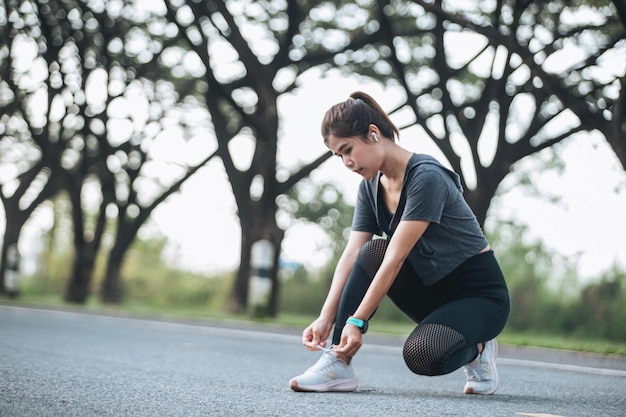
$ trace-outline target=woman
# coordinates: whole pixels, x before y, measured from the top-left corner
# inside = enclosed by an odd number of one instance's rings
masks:
[[[433,376],[447,374],[463,366],[467,377],[464,392],[470,394],[493,394],[499,386],[496,367],[497,345],[495,338],[505,326],[510,309],[508,291],[503,275],[475,216],[463,198],[458,175],[442,166],[432,157],[412,153],[396,144],[398,129],[375,101],[366,93],[354,92],[349,99],[330,108],[325,115],[322,124],[322,134],[326,145],[352,171],[362,176],[350,237],[336,267],[331,286],[318,318],[303,331],[303,344],[308,350],[324,350],[318,362],[301,375],[290,380],[290,388],[296,391],[354,391],[358,384],[351,362],[362,344],[369,320],[386,294],[417,326],[405,342],[403,354],[407,366],[416,374]],[[333,326],[332,346],[325,347]]]

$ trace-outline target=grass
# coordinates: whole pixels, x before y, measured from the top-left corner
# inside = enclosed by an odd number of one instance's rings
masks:
[[[278,317],[270,319],[253,319],[248,316],[238,316],[226,314],[223,310],[219,310],[198,305],[160,305],[152,303],[135,301],[127,301],[119,305],[104,305],[93,297],[86,305],[73,305],[65,303],[58,296],[29,294],[16,299],[0,299],[0,304],[45,308],[60,309],[83,312],[130,315],[148,318],[171,319],[217,320],[226,322],[230,321],[243,324],[250,323],[281,326],[291,328],[295,331],[299,331],[308,325],[316,317],[287,313],[281,313]],[[522,346],[530,346],[608,354],[626,355],[626,343],[622,343],[610,341],[531,332],[519,332],[506,329],[498,338],[501,343]],[[384,335],[407,335],[412,331],[414,326],[408,322],[390,322],[372,321],[369,332]]]
[[[569,337],[556,335],[530,332],[520,332],[506,329],[497,339],[503,343],[513,345],[543,347],[557,349],[605,354],[626,355],[626,343],[622,343],[604,340],[588,339],[573,336]]]

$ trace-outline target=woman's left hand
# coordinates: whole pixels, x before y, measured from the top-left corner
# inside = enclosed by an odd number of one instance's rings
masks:
[[[353,325],[348,324],[343,328],[340,342],[339,346],[333,349],[338,353],[346,356],[349,358],[353,358],[362,345],[362,334],[359,328]]]

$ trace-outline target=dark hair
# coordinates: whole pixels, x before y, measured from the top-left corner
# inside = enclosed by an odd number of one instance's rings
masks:
[[[348,137],[357,136],[366,141],[370,140],[367,136],[370,124],[376,125],[380,131],[382,135],[393,140],[399,137],[399,130],[393,123],[377,102],[371,96],[362,92],[358,91],[352,93],[346,101],[337,104],[331,107],[326,113],[323,119],[321,127],[321,131],[325,144],[330,135],[341,137]]]

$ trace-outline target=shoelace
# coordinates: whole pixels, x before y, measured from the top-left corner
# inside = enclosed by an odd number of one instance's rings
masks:
[[[464,372],[468,381],[480,381],[481,379],[479,375],[477,370],[477,366],[472,365],[467,363],[464,367]]]
[[[491,363],[488,361],[484,361],[480,360],[478,366],[478,373],[481,380],[485,380],[490,378],[492,373],[491,368]]]
[[[327,348],[317,345],[319,349],[324,351],[321,358],[312,366],[306,372],[320,372],[325,369],[332,365],[335,361],[337,359],[335,355],[331,353],[333,346]]]
[[[327,348],[322,346],[318,344],[319,345],[316,345],[317,348],[326,352],[328,352],[332,350],[334,346],[335,345],[332,345],[328,347]]]
[[[468,364],[464,366],[464,371],[468,380],[477,381],[481,381],[489,379],[491,375],[491,365],[489,361],[482,361],[482,354],[478,359],[476,365]]]

